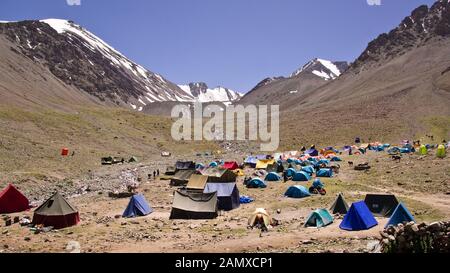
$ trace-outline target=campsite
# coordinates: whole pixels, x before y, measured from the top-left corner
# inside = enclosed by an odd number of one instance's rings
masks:
[[[50,213],[70,215],[77,211],[75,218],[63,218],[63,226],[54,225],[52,230],[30,228],[17,222],[6,226],[5,217],[36,220],[36,212],[43,209],[36,207],[29,209],[18,204],[20,212],[3,215],[0,230],[2,234],[0,241],[3,252],[65,252],[69,241],[79,242],[82,252],[298,252],[369,252],[378,251],[373,249],[382,238],[380,234],[390,221],[410,221],[403,215],[410,215],[416,223],[431,223],[448,220],[450,215],[449,157],[439,158],[430,150],[425,156],[417,152],[404,154],[401,163],[394,162],[387,151],[368,150],[365,154],[350,155],[342,149],[340,171],[330,177],[320,177],[320,183],[326,190],[326,194],[309,194],[308,189],[317,182],[312,177],[307,181],[283,181],[283,173],[278,173],[279,181],[264,170],[266,159],[259,163],[259,169],[246,166],[243,159],[248,155],[237,156],[233,154],[221,153],[223,163],[241,160],[244,176],[238,176],[226,168],[216,167],[207,167],[213,156],[191,156],[192,160],[162,159],[159,154],[157,160],[147,162],[116,164],[92,173],[90,178],[81,182],[86,186],[82,192],[74,190],[65,193],[65,198],[57,195],[55,200],[64,204],[60,213],[50,209]],[[106,188],[96,188],[95,183],[102,177],[115,178],[111,189],[122,187],[125,192],[124,178],[130,177],[130,168],[140,181],[136,195],[120,198],[111,198],[105,193]],[[264,209],[271,226],[267,228],[248,227],[255,210]],[[173,176],[161,175],[149,180],[147,174],[156,168],[163,170],[171,166],[179,168]],[[29,191],[24,191],[35,206],[41,204],[48,212],[44,199],[51,197],[50,193],[36,195]],[[356,226],[344,218],[345,211],[354,213],[368,221],[366,226]],[[260,180],[267,186],[252,188],[244,185],[245,177],[255,177],[263,170]],[[371,169],[364,171],[356,171],[347,161],[370,163]],[[171,177],[191,171],[180,184],[171,185]],[[203,170],[196,173],[194,160],[203,162]],[[286,194],[293,187],[301,187],[304,193],[300,193]],[[255,201],[248,203],[238,202],[245,195]],[[395,209],[401,212],[395,219],[390,219]],[[370,217],[363,216],[368,213]]]

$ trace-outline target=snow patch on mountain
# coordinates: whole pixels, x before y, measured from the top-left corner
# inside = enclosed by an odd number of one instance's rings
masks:
[[[197,101],[205,103],[208,102],[214,102],[231,103],[239,100],[243,95],[238,92],[232,90],[227,88],[222,87],[210,88],[204,83],[191,83],[188,85],[178,85],[186,94],[187,97],[193,97],[194,99],[190,101]]]

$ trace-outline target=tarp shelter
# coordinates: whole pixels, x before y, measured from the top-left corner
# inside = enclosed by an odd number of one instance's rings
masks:
[[[208,177],[209,176],[200,175],[196,174],[192,174],[187,184],[186,188],[190,190],[198,190],[202,191],[204,190],[207,183]]]
[[[228,161],[230,162],[226,162],[223,164],[223,168],[227,169],[232,171],[239,168],[239,166],[237,162],[233,161]]]
[[[227,211],[235,209],[239,207],[240,203],[240,197],[238,188],[236,183],[207,183],[203,193],[212,193],[217,192],[218,204],[218,209]]]
[[[292,181],[300,182],[304,181],[308,181],[312,178],[311,177],[308,173],[301,171],[300,172],[296,172],[293,176]]]
[[[217,199],[217,192],[211,193],[188,192],[186,191],[175,191],[173,203],[171,212],[170,219],[212,219],[216,218],[218,214]]]
[[[262,225],[266,227],[267,228],[273,224],[272,221],[272,220],[269,214],[265,209],[261,208],[257,208],[250,218],[249,219],[248,224],[251,228],[252,227],[259,225]]]
[[[316,174],[317,177],[331,177],[333,176],[333,172],[332,169],[328,168],[322,168],[324,169],[319,169]]]
[[[193,161],[177,161],[175,165],[176,170],[191,170],[195,169],[196,165]]]
[[[395,226],[401,223],[407,222],[411,222],[411,221],[415,222],[415,220],[414,218],[407,208],[401,203],[396,207],[391,217],[385,227],[387,227],[390,225]]]
[[[123,213],[122,217],[129,218],[144,216],[149,214],[153,212],[153,210],[148,203],[145,198],[142,194],[136,194],[131,197],[127,207]]]
[[[446,155],[446,150],[444,145],[439,145],[437,150],[436,152],[436,156],[439,158],[444,158]]]
[[[347,213],[349,208],[349,207],[342,194],[340,192],[332,205],[330,209],[333,214],[339,214],[343,215]]]
[[[195,173],[195,170],[179,170],[181,171],[177,171],[175,175],[171,178],[170,183],[171,186],[183,186],[187,184],[191,176],[191,175]]]
[[[372,214],[364,201],[353,203],[340,225],[340,228],[344,230],[355,231],[363,230],[367,230],[378,224],[378,223]]]
[[[267,186],[265,182],[259,178],[252,178],[254,179],[250,180],[246,186],[248,187],[246,188],[266,188]]]
[[[256,169],[267,169],[268,165],[274,164],[275,162],[275,160],[273,159],[261,159],[263,160],[258,160],[256,165]]]
[[[15,187],[11,184],[9,184],[5,189],[0,192],[0,213],[12,213],[21,212],[29,209],[30,208],[29,204],[29,200]]]
[[[295,186],[290,186],[284,195],[287,197],[294,198],[302,198],[310,196],[310,194],[308,190],[304,187],[300,185],[293,185]]]
[[[56,193],[35,210],[33,217],[32,223],[36,225],[51,226],[56,229],[59,229],[69,227],[78,224],[80,220],[79,214],[78,210],[69,203],[63,196],[58,193]]]
[[[271,172],[267,174],[265,178],[265,181],[273,181],[271,182],[280,181],[281,179],[281,178],[278,174],[274,172]]]
[[[208,183],[214,183],[212,182],[223,183],[232,183],[236,182],[237,176],[237,174],[232,171],[220,167],[212,168],[214,167],[210,167],[202,170],[199,172],[203,175],[208,176]]]
[[[167,168],[165,174],[166,175],[175,175],[176,171],[175,167],[170,166],[168,167]]]
[[[367,194],[364,201],[371,212],[376,216],[384,217],[388,217],[392,215],[393,212],[398,205],[399,203],[395,195],[389,194]]]
[[[427,155],[428,151],[426,146],[425,145],[421,145],[419,151],[421,155]]]
[[[256,157],[252,156],[249,156],[245,159],[244,164],[252,168],[255,168],[258,160]]]
[[[319,228],[324,227],[332,223],[333,221],[333,216],[325,209],[320,209],[313,211],[307,219],[305,223],[305,227],[314,227]]]
[[[319,154],[318,150],[314,148],[310,148],[312,149],[309,149],[304,153],[309,155],[312,156],[318,156]]]

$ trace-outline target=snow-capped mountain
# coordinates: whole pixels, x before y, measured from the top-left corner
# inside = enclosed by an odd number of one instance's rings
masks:
[[[4,22],[0,23],[0,34],[4,34],[8,40],[17,46],[19,53],[46,66],[51,73],[67,85],[76,87],[105,102],[125,106],[140,111],[148,104],[155,102],[176,101],[191,101],[195,99],[182,90],[175,84],[165,79],[160,75],[150,71],[132,61],[116,50],[101,39],[82,27],[70,21],[57,19],[48,19],[39,21]]]
[[[195,83],[191,83],[187,85],[179,85],[180,88],[185,92],[187,97],[195,97],[194,101],[205,102],[220,102],[228,104],[238,101],[242,96],[242,94],[227,88],[221,87],[212,88],[212,89],[208,87],[206,83],[200,82]]]
[[[303,72],[304,73],[311,73],[326,80],[331,80],[335,79],[341,75],[348,67],[348,62],[334,62],[327,60],[317,58],[312,60],[299,69],[292,73],[290,77],[295,77],[299,75]]]

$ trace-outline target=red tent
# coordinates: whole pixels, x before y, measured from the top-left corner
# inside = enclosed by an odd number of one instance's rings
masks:
[[[29,209],[30,208],[29,204],[29,200],[19,191],[11,184],[9,184],[4,190],[0,192],[0,213],[10,213],[21,212]]]
[[[239,164],[238,166],[237,162],[233,161],[234,162],[225,162],[223,166],[223,168],[230,170],[234,170],[239,168]]]

